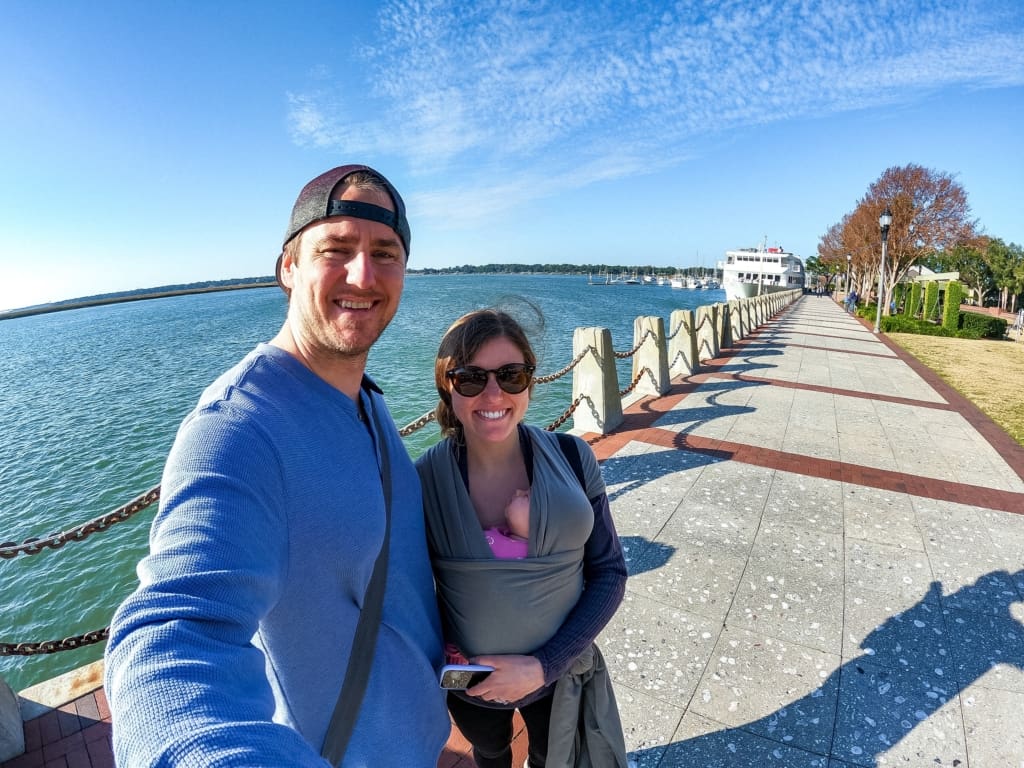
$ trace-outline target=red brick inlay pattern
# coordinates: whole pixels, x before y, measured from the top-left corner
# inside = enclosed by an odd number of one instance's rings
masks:
[[[1020,477],[1024,479],[1024,449],[974,405],[935,374],[883,336],[878,337],[947,402],[940,403],[722,372],[721,368],[756,342],[758,332],[721,353],[715,360],[702,361],[703,371],[675,381],[668,394],[659,398],[649,397],[636,402],[625,411],[623,424],[611,435],[585,435],[599,460],[606,460],[631,441],[690,451],[717,458],[934,499],[1020,514],[1024,514],[1024,494],[824,459],[651,427],[655,422],[704,382],[714,379],[728,379],[909,405],[958,412],[981,434]]]
[[[711,371],[688,376],[687,381],[697,383],[703,383],[711,379],[726,380],[759,384],[766,384],[779,387],[807,391],[812,391],[832,394],[845,397],[853,397],[906,405],[943,410],[953,410],[948,403],[942,402],[925,401],[856,390],[848,390],[839,388],[753,376],[745,374],[734,374],[723,372]]]
[[[2,764],[0,768],[114,768],[111,738],[110,713],[103,689],[98,689],[41,716],[24,723],[26,750],[24,754]]]

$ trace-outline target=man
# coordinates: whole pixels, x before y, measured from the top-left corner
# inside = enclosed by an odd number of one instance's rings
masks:
[[[406,767],[435,766],[449,732],[449,719],[434,676],[442,657],[440,630],[425,544],[419,481],[376,385],[364,373],[368,351],[395,315],[403,286],[410,236],[402,198],[386,179],[365,166],[342,166],[311,180],[297,198],[277,266],[277,279],[289,298],[286,321],[274,339],[258,347],[210,386],[180,428],[164,469],[160,507],[150,535],[151,552],[139,565],[140,586],[115,613],[106,655],[106,690],[112,708],[114,752],[119,766],[326,766],[320,753],[348,664],[354,630],[384,533],[385,509],[378,450],[389,451],[393,490],[387,582],[375,653],[354,662],[373,666],[343,766]]]
[[[851,290],[846,299],[846,308],[848,313],[852,313],[855,312],[859,298],[855,290]]]

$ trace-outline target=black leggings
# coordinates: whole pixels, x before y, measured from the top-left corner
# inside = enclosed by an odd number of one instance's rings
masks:
[[[447,700],[448,707],[454,721],[462,734],[473,746],[473,756],[478,768],[511,768],[512,754],[511,744],[513,735],[512,725],[514,709],[494,709],[475,705],[449,692]],[[520,713],[528,731],[529,741],[528,754],[530,768],[545,768],[552,701],[552,693],[539,700],[519,708]]]

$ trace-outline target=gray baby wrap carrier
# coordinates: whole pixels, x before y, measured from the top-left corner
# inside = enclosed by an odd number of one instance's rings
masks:
[[[528,427],[526,433],[532,439],[533,457],[528,558],[515,560],[495,558],[486,540],[448,440],[434,446],[417,462],[423,487],[427,532],[446,638],[469,657],[500,654],[531,654],[551,640],[582,595],[584,546],[593,528],[595,512],[553,434]],[[626,766],[621,727],[608,673],[598,648],[592,644],[555,685],[547,762],[548,766],[606,766],[616,768]],[[597,473],[597,492],[604,490]]]

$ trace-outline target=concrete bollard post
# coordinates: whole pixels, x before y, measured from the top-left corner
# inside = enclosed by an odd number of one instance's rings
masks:
[[[694,314],[693,310],[673,310],[670,315],[670,326],[671,330],[668,348],[669,373],[671,377],[689,375],[697,370],[698,361]]]
[[[727,305],[730,318],[731,345],[745,337],[745,334],[739,300],[729,300]]]
[[[730,300],[729,304],[732,317],[733,336],[735,341],[743,339],[746,335],[744,320],[742,310],[742,302],[739,300]]]
[[[665,341],[664,319],[656,316],[641,316],[634,319],[634,346],[639,345],[632,359],[632,372],[631,381],[635,381],[640,374],[640,379],[633,391],[639,394],[662,395],[669,391],[669,380],[667,348]]]
[[[723,348],[727,348],[732,346],[730,328],[730,317],[727,304],[715,304],[716,310],[716,340],[719,354]]]
[[[716,332],[716,325],[717,305],[704,305],[698,307],[696,311],[696,333],[698,350],[697,361],[715,359],[718,355]]]
[[[573,414],[574,431],[608,434],[623,421],[621,398],[619,394],[615,360],[610,330],[598,327],[575,328],[573,339],[573,359],[590,346],[597,351],[585,354],[573,370],[573,402],[583,394],[583,399]]]
[[[23,754],[25,750],[24,728],[19,704],[17,696],[4,679],[0,676],[0,764]]]

